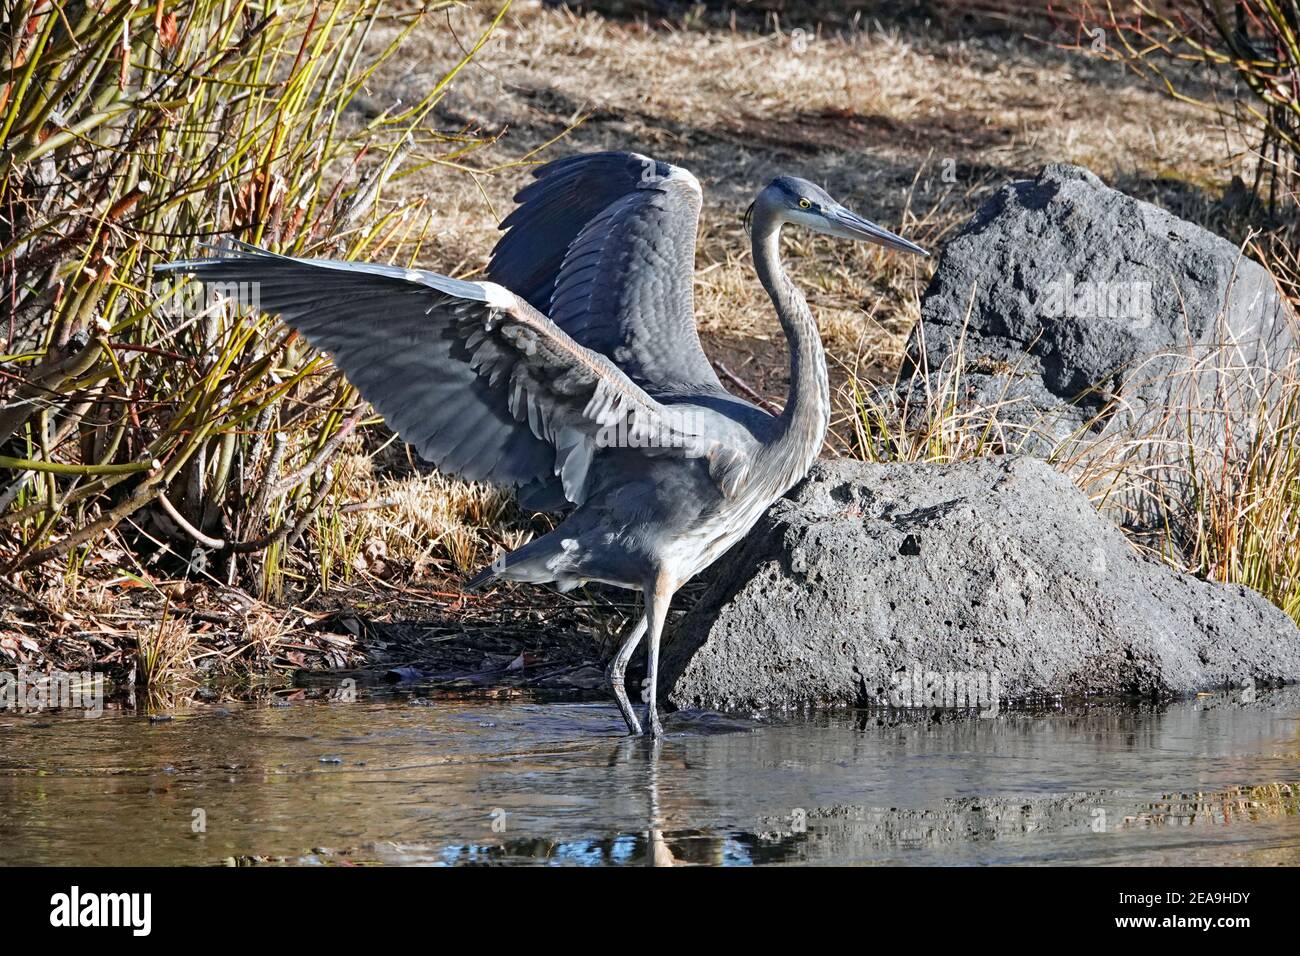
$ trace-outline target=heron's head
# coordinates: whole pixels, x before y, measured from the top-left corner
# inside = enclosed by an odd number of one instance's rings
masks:
[[[821,188],[806,180],[790,176],[779,176],[762,190],[746,214],[746,222],[757,216],[763,221],[801,225],[823,234],[845,239],[870,242],[894,249],[929,256],[927,252],[919,246],[863,218],[836,201]]]

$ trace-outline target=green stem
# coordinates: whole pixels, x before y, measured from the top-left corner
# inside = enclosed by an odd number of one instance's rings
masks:
[[[27,471],[45,472],[60,475],[121,475],[147,471],[154,467],[154,463],[146,461],[117,464],[103,464],[81,465],[29,459],[23,459],[0,455],[0,468]]]

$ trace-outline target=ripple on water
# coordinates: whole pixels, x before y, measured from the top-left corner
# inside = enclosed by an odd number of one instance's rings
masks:
[[[791,718],[742,718],[695,712],[670,715],[662,745],[627,738],[613,705],[374,695],[350,703],[327,695],[286,706],[230,705],[185,709],[163,723],[132,715],[0,715],[0,863],[209,864],[228,862],[575,865],[665,863],[1211,863],[1300,864],[1300,689],[1261,693],[1252,704],[1224,694],[1160,707],[1105,706],[1006,713],[989,720],[900,720],[896,714],[838,712]]]

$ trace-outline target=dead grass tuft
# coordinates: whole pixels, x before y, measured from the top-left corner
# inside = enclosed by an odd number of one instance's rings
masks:
[[[146,689],[159,689],[174,685],[187,678],[193,668],[193,653],[196,643],[195,635],[183,621],[173,617],[168,606],[154,625],[140,630],[136,637],[137,684]]]
[[[395,475],[377,474],[372,456],[359,453],[343,455],[338,463],[339,479],[335,487],[334,502],[318,523],[314,542],[322,561],[337,569],[341,582],[350,583],[358,576],[384,578],[435,575],[446,578],[473,572],[491,559],[495,550],[509,542],[524,542],[531,536],[508,495],[485,484],[460,481],[434,473]]]

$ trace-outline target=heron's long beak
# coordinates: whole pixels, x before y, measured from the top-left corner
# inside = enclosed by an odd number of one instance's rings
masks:
[[[887,247],[928,257],[929,253],[921,247],[863,218],[842,206],[828,213],[827,217],[835,228],[834,234],[844,238],[875,243]]]

